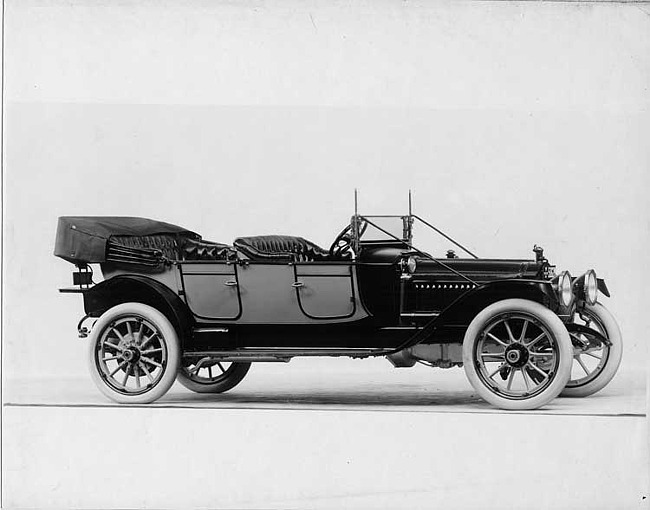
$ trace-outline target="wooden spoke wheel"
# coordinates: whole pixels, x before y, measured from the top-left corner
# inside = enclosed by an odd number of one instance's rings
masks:
[[[231,389],[241,382],[250,369],[251,362],[223,362],[213,358],[207,357],[199,358],[186,355],[183,359],[180,366],[177,377],[179,382],[187,388],[195,392],[202,393],[221,393]]]
[[[93,380],[102,393],[112,400],[121,403],[149,403],[155,401],[167,392],[175,380],[180,354],[180,349],[177,333],[167,318],[159,311],[147,305],[139,303],[124,303],[111,308],[100,317],[94,326],[91,334],[88,355],[89,366]]]

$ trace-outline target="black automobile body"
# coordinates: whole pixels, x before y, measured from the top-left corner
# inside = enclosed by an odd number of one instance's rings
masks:
[[[620,361],[621,348],[620,332],[613,318],[597,301],[597,294],[610,296],[604,281],[591,270],[574,279],[566,271],[558,275],[538,246],[532,259],[481,259],[413,212],[408,213],[402,216],[367,216],[356,213],[327,251],[301,237],[274,235],[238,238],[230,245],[205,241],[197,233],[166,223],[131,217],[59,217],[55,254],[77,266],[73,287],[61,291],[83,294],[85,314],[78,327],[81,336],[90,336],[89,361],[94,380],[107,396],[120,402],[150,402],[163,395],[176,378],[193,391],[218,393],[237,385],[253,362],[288,361],[295,356],[387,357],[397,368],[422,363],[438,367],[463,366],[478,393],[491,403],[507,409],[527,409],[542,406],[561,393],[580,397],[599,390],[612,379]],[[438,259],[413,245],[413,227],[415,222],[435,231],[468,255],[460,259],[452,249]],[[92,267],[99,263],[104,280],[94,285]]]

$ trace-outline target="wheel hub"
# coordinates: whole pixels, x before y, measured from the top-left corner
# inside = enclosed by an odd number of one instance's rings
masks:
[[[122,352],[122,356],[124,360],[130,363],[137,363],[140,358],[140,353],[138,349],[134,347],[129,347]]]
[[[519,343],[509,345],[505,352],[505,358],[507,363],[512,367],[516,368],[520,368],[527,364],[529,359],[529,354],[528,349]]]

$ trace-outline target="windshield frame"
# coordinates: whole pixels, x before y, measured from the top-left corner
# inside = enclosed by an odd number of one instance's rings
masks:
[[[356,213],[351,217],[351,228],[353,249],[358,253],[361,245],[361,238],[363,234],[360,230],[361,225],[365,222],[390,237],[392,241],[396,241],[404,244],[412,250],[421,253],[425,253],[413,246],[413,225],[417,220],[452,243],[473,258],[476,259],[480,258],[467,248],[435,226],[425,220],[414,214],[410,213],[406,215],[363,215]],[[402,239],[396,236],[381,227],[371,220],[373,218],[400,218],[403,223]]]

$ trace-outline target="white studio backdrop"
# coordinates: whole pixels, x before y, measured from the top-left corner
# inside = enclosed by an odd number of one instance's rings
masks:
[[[119,2],[7,2],[5,7],[4,284],[3,344],[5,377],[85,377],[85,344],[76,338],[76,323],[83,313],[81,297],[59,294],[57,288],[71,285],[71,265],[51,255],[58,215],[130,215],[154,218],[185,226],[210,240],[229,243],[237,236],[271,233],[299,234],[327,248],[353,212],[353,188],[360,188],[360,213],[405,213],[409,188],[414,190],[415,213],[440,226],[483,257],[533,258],[532,244],[542,244],[550,261],[577,274],[592,267],[606,280],[614,296],[605,302],[621,323],[626,345],[622,369],[647,364],[647,290],[648,214],[650,38],[650,17],[635,5],[473,3],[433,4],[414,2],[335,3]],[[422,248],[442,256],[451,245],[443,240],[426,237],[422,227],[415,232]]]

